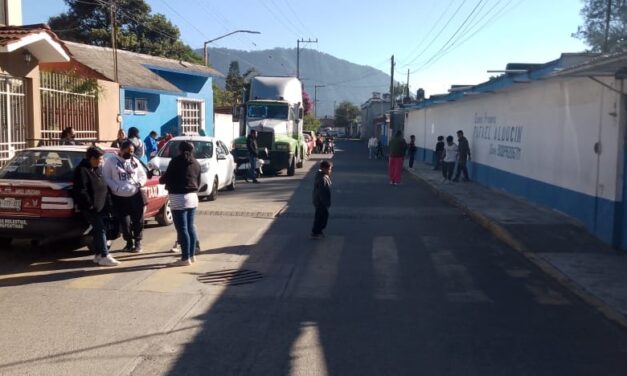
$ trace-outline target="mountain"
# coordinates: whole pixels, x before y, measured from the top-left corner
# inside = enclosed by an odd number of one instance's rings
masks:
[[[371,97],[373,92],[389,92],[390,75],[371,67],[355,64],[315,50],[307,49],[301,49],[300,60],[300,76],[312,100],[314,99],[314,85],[327,85],[317,89],[318,108],[317,113],[318,117],[333,116],[334,103],[338,104],[342,101],[346,100],[359,105]],[[296,49],[275,48],[271,50],[245,51],[220,48],[209,48],[209,63],[216,69],[226,75],[231,61],[239,61],[240,70],[242,74],[251,67],[263,75],[296,76]],[[220,86],[224,87],[224,79],[216,80]]]

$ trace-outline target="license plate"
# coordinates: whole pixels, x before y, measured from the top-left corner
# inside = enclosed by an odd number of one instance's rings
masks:
[[[21,200],[13,198],[2,198],[4,199],[0,199],[0,209],[8,209],[13,210],[20,211],[21,207]]]

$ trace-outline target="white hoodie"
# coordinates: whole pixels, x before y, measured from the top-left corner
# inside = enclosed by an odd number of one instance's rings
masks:
[[[103,175],[113,195],[123,197],[132,197],[147,183],[147,175],[144,168],[136,157],[132,156],[130,159],[126,160],[117,155],[107,159],[103,167]]]

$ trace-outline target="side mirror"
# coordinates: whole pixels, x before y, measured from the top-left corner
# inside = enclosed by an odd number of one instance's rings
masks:
[[[227,159],[226,155],[222,154],[217,154],[217,159],[220,160],[225,160]]]
[[[303,108],[299,108],[299,119],[303,119],[304,115],[304,110]]]

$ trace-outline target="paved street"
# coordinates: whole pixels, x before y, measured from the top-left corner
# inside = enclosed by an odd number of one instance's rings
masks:
[[[314,209],[310,206],[314,161],[310,161],[293,177],[265,178],[259,186],[240,182],[235,192],[223,192],[216,202],[202,202],[197,219],[202,249],[198,262],[189,268],[164,268],[175,257],[168,251],[175,238],[175,229],[152,226],[146,232],[146,252],[138,255],[114,253],[123,264],[115,268],[94,267],[87,249],[73,250],[71,245],[45,245],[35,250],[24,242],[0,253],[0,375],[627,375],[627,333],[541,272],[518,253],[498,241],[458,209],[438,199],[429,188],[406,175],[401,186],[388,186],[385,161],[368,160],[365,144],[349,140],[337,144],[330,225],[323,240],[308,239]],[[218,284],[229,271],[247,271],[233,279],[234,285]],[[118,251],[124,245],[117,240],[113,248]]]

